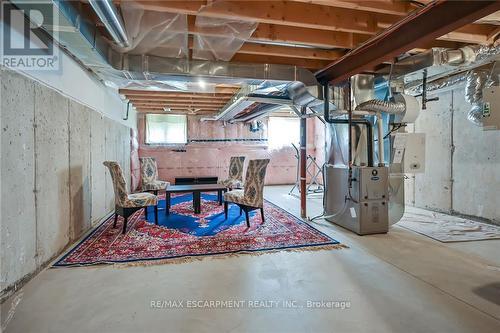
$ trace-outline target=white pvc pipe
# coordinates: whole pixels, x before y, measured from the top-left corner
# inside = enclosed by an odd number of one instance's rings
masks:
[[[380,112],[376,113],[377,120],[378,138],[377,142],[378,142],[379,163],[379,166],[383,166],[385,160],[384,156],[384,152],[383,127],[382,116]]]

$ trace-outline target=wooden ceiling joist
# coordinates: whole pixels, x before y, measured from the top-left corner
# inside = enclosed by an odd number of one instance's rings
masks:
[[[346,52],[335,50],[327,50],[308,47],[276,45],[254,42],[248,42],[243,44],[237,52],[239,54],[246,54],[261,55],[290,58],[302,58],[318,60],[328,60],[332,61],[342,56]],[[189,42],[189,48],[193,49],[193,39],[190,35]]]
[[[390,8],[390,6],[405,5],[400,1],[391,2],[381,1],[329,1],[283,1],[228,1],[214,2],[199,12],[201,6],[205,5],[205,1],[155,1],[137,0],[145,9],[200,16],[226,18],[249,20],[259,22],[259,27],[251,39],[260,39],[263,31],[269,30],[270,25],[275,25],[274,29],[279,29],[284,33],[283,28],[288,27],[307,28],[324,31],[353,33],[353,35],[339,35],[335,37],[339,40],[336,47],[352,48],[358,44],[348,46],[349,39],[357,40],[364,38],[360,35],[373,35],[395,23],[401,18],[401,14],[386,14],[382,8]],[[467,27],[469,32],[456,35],[452,33],[441,38],[447,40],[473,43],[477,40],[474,27]],[[194,25],[194,19],[189,19],[189,33],[201,33]],[[408,5],[408,14],[416,7]],[[484,28],[492,30],[488,25]],[[306,45],[314,45],[304,41]]]
[[[457,5],[453,0],[441,0],[432,3],[418,11],[415,15],[407,16],[389,29],[380,34],[315,74],[320,83],[325,84],[329,82],[334,83],[339,82],[363,71],[374,67],[415,47],[420,44],[431,41],[438,37],[455,30],[463,26],[500,9],[500,2],[494,1],[465,1]]]
[[[200,11],[201,6],[205,5],[205,1],[151,1],[141,0],[137,2],[145,9],[209,17],[250,20],[265,23],[326,30],[350,32],[365,34],[374,34],[379,30],[378,25],[387,25],[395,21],[393,15],[374,13],[350,9],[283,1],[229,1],[215,2]]]
[[[227,99],[216,98],[218,97],[204,98],[192,98],[170,97],[152,96],[148,97],[144,96],[126,96],[127,99],[133,103],[150,102],[167,103],[171,102],[186,103],[204,103],[223,102]]]
[[[195,24],[196,16],[242,20],[257,22],[258,26],[248,41],[242,45],[232,60],[245,63],[271,63],[294,65],[316,70],[323,60],[335,61],[348,50],[355,48],[370,38],[421,7],[430,4],[430,0],[409,1],[403,0],[321,0],[255,1],[225,0],[221,1],[205,0],[180,1],[150,0],[125,0],[135,2],[150,11],[187,14],[189,35],[204,35],[219,36],[226,33],[216,29],[198,29]],[[456,48],[461,47],[460,43],[481,44],[490,43],[496,39],[498,34],[496,25],[500,25],[500,13],[496,13],[441,36],[433,42],[427,42],[414,48],[411,52],[420,52],[430,47],[439,47]],[[83,6],[96,19],[102,30],[105,30],[85,0],[81,0]],[[113,0],[118,6],[123,0]],[[462,1],[455,6],[461,6],[466,1]],[[269,57],[269,61],[264,61],[263,57]],[[296,46],[308,46],[309,48]]]
[[[389,14],[393,15],[404,16],[409,12],[417,8],[415,5],[410,2],[402,1],[391,1],[361,0],[363,1],[355,0],[293,0],[291,1],[306,3],[328,6],[350,9],[360,10],[372,12],[377,13]]]
[[[259,63],[268,63],[282,65],[291,65],[304,68],[313,70],[317,70],[325,66],[331,62],[327,60],[316,60],[297,58],[273,57],[274,56],[257,55],[243,54],[237,53],[232,59],[232,61],[237,62],[241,62],[248,63],[246,62]]]
[[[140,107],[144,106],[145,107],[149,106],[154,107],[159,107],[180,108],[197,108],[210,107],[215,108],[219,107],[219,108],[223,107],[226,103],[210,104],[211,103],[205,104],[198,104],[192,103],[194,104],[178,103],[133,103],[135,107]]]
[[[216,97],[220,95],[225,95],[232,96],[240,88],[216,88],[215,92],[185,92],[173,91],[175,92],[167,91],[158,91],[144,90],[122,89],[119,90],[119,94],[130,96],[156,96],[179,97],[183,96],[188,97],[197,97],[201,96],[210,97]]]
[[[146,114],[159,114],[180,115],[192,115],[193,113],[187,111],[179,110],[172,110],[168,112],[163,111],[165,110],[159,109],[155,110],[147,109],[138,109],[136,110],[140,113]],[[212,111],[199,111],[194,114],[199,115],[204,115],[208,116],[216,114],[216,112]]]
[[[125,96],[132,104],[138,112],[143,113],[174,114],[214,114],[224,107],[230,99],[240,88],[239,86],[219,84],[214,87],[215,92],[209,93],[170,91],[156,91],[125,89],[120,89],[119,93]],[[168,108],[171,111],[164,111]]]

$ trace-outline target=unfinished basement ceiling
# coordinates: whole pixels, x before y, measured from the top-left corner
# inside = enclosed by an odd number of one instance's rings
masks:
[[[132,46],[124,50],[134,53],[134,47],[140,52],[147,51],[154,55],[159,52],[171,57],[207,60],[218,60],[245,63],[266,63],[290,65],[306,68],[314,71],[322,68],[368,39],[430,1],[395,2],[390,0],[373,1],[313,0],[274,1],[114,1],[124,17],[125,26],[132,39]],[[415,53],[434,47],[457,48],[466,44],[483,44],[492,42],[500,32],[500,14],[496,13],[445,35],[431,43],[411,51]],[[101,33],[110,39],[112,38],[86,1],[81,3],[82,9],[100,28]],[[154,20],[163,24],[159,31],[153,24]]]
[[[191,114],[212,115],[216,113],[229,102],[232,96],[239,90],[239,86],[216,85],[211,92],[198,92],[166,91],[154,91],[126,89],[120,89],[119,93],[125,97],[136,109],[139,113],[163,113],[167,112],[170,114]]]
[[[123,20],[123,26],[126,31],[126,42],[117,44],[105,22],[100,19],[91,5],[92,1],[80,1],[78,9],[84,18],[89,19],[117,54],[123,55],[113,64],[114,70],[97,68],[96,73],[115,86],[129,89],[120,91],[139,112],[154,113],[166,112],[209,115],[217,113],[227,106],[231,96],[217,93],[217,89],[234,89],[233,94],[247,84],[260,84],[268,79],[275,80],[277,76],[268,74],[278,66],[285,66],[287,75],[282,81],[301,81],[313,86],[317,80],[303,80],[303,75],[296,75],[303,69],[310,74],[325,67],[411,13],[428,5],[432,1],[402,1],[382,0],[378,1],[308,0],[282,1],[155,1],[131,0],[114,2]],[[495,13],[410,50],[410,54],[420,53],[436,47],[455,49],[470,44],[486,44],[494,42],[500,33],[500,13]],[[256,82],[219,80],[221,72],[226,79],[239,78],[235,73],[261,80]],[[210,92],[205,92],[196,85],[197,78],[210,79]],[[386,64],[381,64],[368,72],[381,70]],[[143,92],[151,89],[170,92]],[[188,83],[183,81],[188,76],[194,77]],[[231,64],[244,67],[230,68]]]

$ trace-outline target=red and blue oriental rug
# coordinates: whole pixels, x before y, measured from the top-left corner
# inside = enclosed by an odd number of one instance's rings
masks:
[[[261,221],[260,212],[257,210],[250,213],[250,229],[246,226],[244,214],[240,215],[238,206],[230,204],[228,220],[224,219],[223,207],[218,204],[216,195],[202,194],[201,214],[194,214],[191,193],[172,197],[170,215],[166,216],[164,210],[159,210],[159,225],[154,225],[154,216],[152,206],[148,211],[148,221],[145,220],[142,209],[129,218],[126,234],[121,234],[123,219],[119,216],[117,228],[113,228],[113,216],[106,220],[59,260],[53,266],[78,266],[111,263],[132,263],[147,264],[189,261],[206,256],[220,256],[244,253],[259,253],[283,250],[304,250],[335,249],[345,247],[338,242],[270,202],[266,201],[264,206],[265,222]],[[160,200],[159,208],[165,208],[165,200]]]

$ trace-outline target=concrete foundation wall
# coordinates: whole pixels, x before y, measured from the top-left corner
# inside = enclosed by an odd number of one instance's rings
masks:
[[[406,203],[411,205],[413,200],[415,206],[433,209],[449,213],[454,213],[477,217],[489,220],[494,223],[500,224],[500,209],[498,209],[498,197],[500,193],[500,131],[485,131],[467,120],[467,113],[471,106],[465,101],[463,88],[460,87],[452,91],[438,94],[439,101],[428,103],[428,109],[423,111],[415,124],[415,132],[426,133],[426,156],[425,173],[416,175],[414,181],[406,182]]]
[[[128,182],[130,182],[130,128],[103,116],[99,113],[62,95],[58,92],[15,72],[0,69],[1,153],[1,284],[2,296],[14,289],[17,284],[30,277],[96,223],[109,214],[113,208],[113,189],[109,175],[102,162],[106,159],[116,160],[122,165]]]

